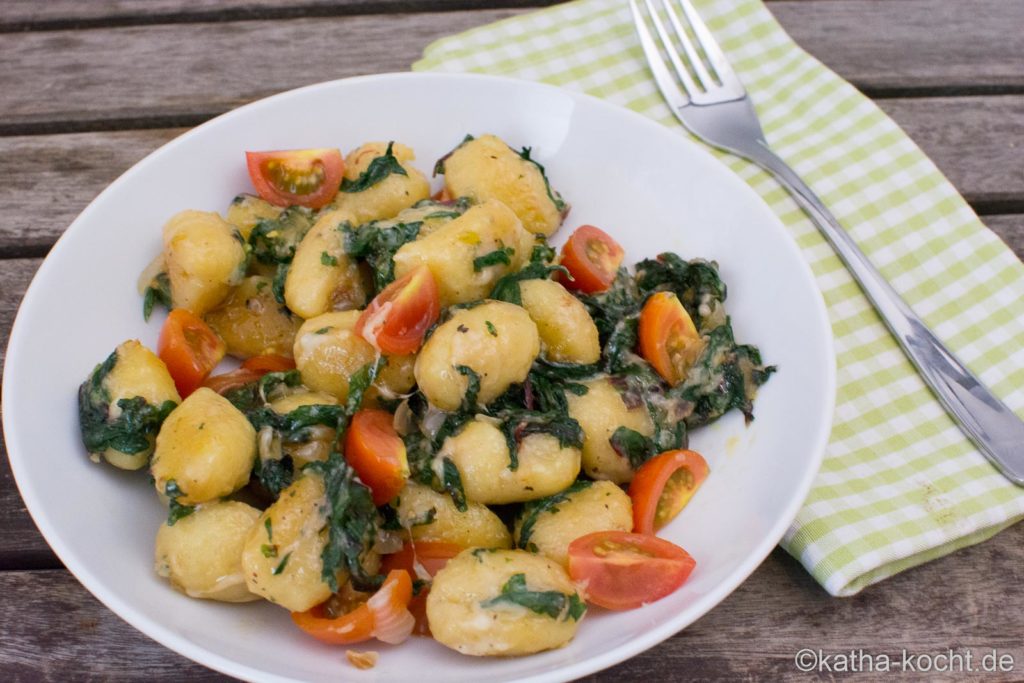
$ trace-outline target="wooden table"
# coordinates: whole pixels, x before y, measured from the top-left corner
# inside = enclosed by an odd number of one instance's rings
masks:
[[[26,286],[55,239],[97,193],[145,154],[209,117],[276,91],[350,75],[406,70],[431,40],[546,4],[529,0],[122,0],[5,0],[0,7],[0,334],[1,350]],[[768,6],[798,42],[878,102],[930,155],[990,227],[1022,255],[1024,241],[1024,0],[775,0]],[[983,544],[907,572],[848,599],[832,599],[785,553],[777,549],[742,587],[703,619],[659,646],[592,679],[597,680],[802,679],[792,660],[800,648],[896,654],[902,649],[930,655],[971,647],[977,659],[994,648],[1015,658],[1018,674],[987,674],[986,681],[1024,678],[1024,527],[1018,526]],[[98,603],[62,566],[34,527],[15,488],[5,456],[0,461],[0,680],[134,679],[199,680],[223,678],[151,641]],[[930,673],[928,680],[963,677]]]

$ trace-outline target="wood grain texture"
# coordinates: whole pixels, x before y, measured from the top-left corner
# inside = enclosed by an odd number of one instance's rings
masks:
[[[341,16],[363,14],[509,8],[535,8],[553,4],[561,0],[299,0],[291,3],[286,0],[92,0],[85,2],[78,0],[5,0],[5,11],[0,20],[0,31],[30,30],[52,30],[56,27],[84,27],[188,22],[192,23],[246,19],[291,18],[314,16]]]
[[[95,29],[9,33],[0,52],[0,111],[6,112],[0,131],[9,132],[49,126],[100,126],[155,118],[165,124],[177,119],[184,125],[271,93],[314,82],[368,73],[406,70],[432,40],[524,11],[513,9],[331,17],[307,19],[197,23]],[[1024,35],[1018,31],[994,40],[1009,25],[1024,26],[1024,3],[990,0],[966,3],[937,0],[834,0],[827,2],[776,2],[770,7],[796,40],[850,81],[871,94],[901,93],[932,89],[954,92],[959,90],[1024,89]],[[331,59],[310,59],[310,46],[332,45]],[[263,58],[272,49],[274,59]]]
[[[891,578],[849,599],[830,598],[793,559],[778,549],[729,598],[702,619],[668,641],[620,665],[585,679],[589,681],[769,680],[773,681],[808,680],[794,667],[793,655],[804,647],[833,654],[863,647],[867,653],[897,656],[903,647],[924,655],[971,648],[977,659],[993,648],[1014,657],[1018,671],[1024,664],[1024,647],[1020,639],[1020,615],[1024,610],[1024,592],[1005,589],[1024,582],[1024,526],[1018,525],[991,540]],[[6,626],[0,634],[0,668],[8,679],[58,681],[73,679],[137,680],[142,672],[153,681],[220,679],[144,637],[102,606],[64,571],[23,571],[0,573],[0,618]],[[962,675],[929,674],[924,680],[939,681],[965,680]],[[843,680],[882,680],[876,675],[841,676]],[[348,667],[339,656],[338,678],[344,680]],[[53,637],[53,624],[61,624],[59,637]]]
[[[898,123],[947,176],[968,201],[990,214],[1003,211],[1024,212],[1024,96],[918,98],[878,100],[877,104]]]
[[[91,30],[14,33],[4,36],[5,47],[0,54],[0,111],[5,111],[0,131],[58,121],[92,124],[111,118],[133,128],[138,120],[156,116],[161,122],[181,118],[185,126],[269,94],[317,82],[358,75],[407,70],[426,45],[439,37],[511,16],[516,10],[486,10],[473,12],[359,16],[339,18],[149,26]]]
[[[47,250],[75,217],[107,185],[142,157],[186,130],[181,128],[127,131],[0,137],[0,176],[10,180],[0,185],[0,205],[7,207],[0,217],[0,256],[36,256]],[[1024,165],[1020,161],[1024,146],[1024,96],[906,99],[883,100],[878,103],[896,120],[936,163],[967,200],[988,213],[1005,211],[1024,212]]]
[[[42,255],[81,211],[111,182],[150,152],[182,133],[186,129],[158,129],[117,132],[9,137],[0,137],[0,177],[7,180],[0,184],[0,204],[6,208],[0,216],[0,253],[8,257]]]

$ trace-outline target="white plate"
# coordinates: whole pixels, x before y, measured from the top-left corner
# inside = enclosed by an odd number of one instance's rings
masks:
[[[3,389],[3,421],[12,468],[28,509],[54,551],[89,591],[136,628],[181,654],[232,676],[261,680],[486,681],[571,679],[608,667],[658,643],[700,617],[735,589],[776,545],[808,492],[829,433],[834,396],[834,363],[827,315],[811,274],[782,225],[750,188],[697,145],[638,115],[582,95],[542,85],[484,76],[395,74],[336,81],[284,93],[228,113],[166,144],[116,180],[76,219],[42,265],[26,295],[10,337]],[[223,211],[233,196],[250,188],[243,157],[244,150],[340,146],[344,151],[364,141],[395,139],[415,147],[423,171],[467,134],[496,133],[513,145],[529,145],[573,209],[555,243],[583,222],[601,225],[624,245],[629,263],[668,250],[717,260],[729,289],[728,305],[738,340],[759,345],[766,361],[781,368],[761,391],[750,427],[736,413],[692,435],[692,446],[707,456],[712,472],[703,489],[662,535],[686,548],[699,562],[689,581],[677,593],[644,608],[619,614],[591,610],[573,643],[560,650],[512,660],[463,657],[429,640],[415,639],[397,648],[384,647],[377,668],[363,673],[344,663],[343,649],[319,645],[294,628],[286,612],[270,604],[227,605],[189,599],[171,589],[152,569],[153,537],[165,513],[143,473],[125,473],[89,462],[78,437],[76,387],[119,342],[134,337],[153,347],[163,315],[143,324],[135,278],[159,248],[160,228],[171,215],[185,208]]]

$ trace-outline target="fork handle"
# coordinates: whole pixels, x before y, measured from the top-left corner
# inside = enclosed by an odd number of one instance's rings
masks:
[[[788,165],[761,141],[756,153],[745,155],[769,172],[791,193],[797,203],[807,212],[849,270],[914,365],[948,412],[988,459],[1009,479],[1017,485],[1024,486],[1024,422],[982,384],[968,368],[951,353],[882,276],[817,196]]]

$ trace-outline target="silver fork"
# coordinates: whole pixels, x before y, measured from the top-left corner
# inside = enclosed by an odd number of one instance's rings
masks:
[[[678,8],[662,0],[660,13],[651,0],[630,0],[637,32],[651,70],[661,92],[678,119],[696,136],[708,143],[756,163],[775,177],[804,209],[846,265],[918,371],[953,418],[993,464],[1013,483],[1024,486],[1024,423],[971,373],[943,344],[886,281],[818,197],[781,158],[769,148],[756,113],[745,90],[708,29],[688,0],[678,0]],[[681,54],[674,45],[682,45]]]

